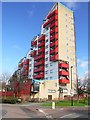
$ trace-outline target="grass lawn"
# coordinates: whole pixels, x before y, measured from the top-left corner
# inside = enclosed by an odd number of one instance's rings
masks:
[[[69,100],[63,100],[61,101],[55,102],[56,106],[64,106],[62,107],[67,106],[71,106],[71,101]],[[88,101],[87,99],[84,103],[84,100],[78,100],[80,101],[74,100],[73,102],[73,106],[87,106],[88,105]],[[46,102],[41,105],[43,106],[52,106],[52,102]]]

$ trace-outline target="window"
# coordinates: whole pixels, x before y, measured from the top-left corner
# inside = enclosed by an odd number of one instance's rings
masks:
[[[68,42],[67,45],[68,47]]]
[[[53,73],[53,70],[50,70],[50,73]]]
[[[46,51],[46,56],[48,53],[48,51]]]
[[[48,73],[48,69],[47,71],[44,72],[47,73]]]
[[[50,63],[50,66],[52,66],[52,63]]]
[[[48,42],[48,39],[45,41]]]
[[[46,30],[50,29],[48,28],[47,26]]]
[[[48,45],[46,45],[46,50],[48,47]]]
[[[49,78],[52,79],[52,77]]]
[[[48,57],[47,56],[46,61],[48,61]]]
[[[69,59],[69,56],[66,57]]]
[[[46,67],[48,67],[48,64],[46,64]]]

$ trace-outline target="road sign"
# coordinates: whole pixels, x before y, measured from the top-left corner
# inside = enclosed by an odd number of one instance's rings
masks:
[[[70,91],[70,95],[73,96],[74,94],[74,89],[71,89]]]

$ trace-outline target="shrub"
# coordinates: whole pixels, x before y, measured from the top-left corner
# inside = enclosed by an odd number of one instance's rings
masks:
[[[6,97],[8,98],[2,98],[2,103],[6,103],[13,104],[17,103],[17,100],[19,99],[11,97]]]

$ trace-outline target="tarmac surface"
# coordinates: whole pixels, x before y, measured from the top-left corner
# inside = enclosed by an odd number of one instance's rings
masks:
[[[41,103],[31,103],[27,104],[21,104],[23,105],[19,104],[14,105],[12,104],[5,104],[1,105],[0,103],[0,108],[1,108],[2,105],[2,109],[0,109],[0,113],[1,116],[2,114],[2,118],[44,118],[48,119],[52,118],[50,119],[59,118],[89,118],[90,116],[89,116],[90,114],[88,114],[89,110],[88,112],[88,107],[57,107],[54,109],[53,109],[50,107],[44,107],[39,104]]]

